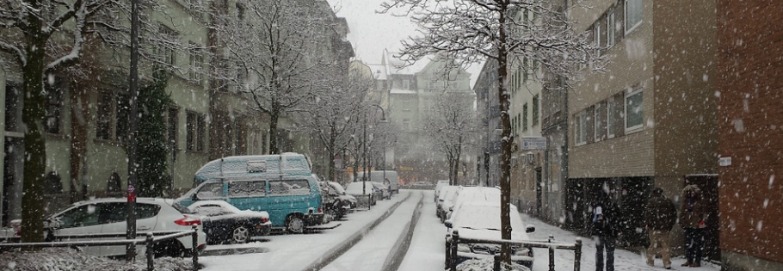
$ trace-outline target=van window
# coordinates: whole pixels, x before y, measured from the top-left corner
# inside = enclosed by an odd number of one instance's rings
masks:
[[[235,181],[229,183],[229,197],[258,197],[265,196],[265,181]]]
[[[270,181],[270,195],[275,195],[279,196],[288,195],[310,195],[310,188],[308,180],[280,180],[278,181]]]
[[[204,185],[198,190],[197,194],[198,198],[202,199],[219,198],[222,196],[222,183],[217,182],[215,183],[208,183]]]

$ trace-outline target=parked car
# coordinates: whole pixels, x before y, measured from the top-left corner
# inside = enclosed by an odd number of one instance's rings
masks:
[[[449,180],[438,180],[435,186],[434,191],[434,202],[436,202],[437,204],[439,194],[441,189],[446,186],[449,186]]]
[[[356,201],[355,197],[345,194],[345,190],[337,182],[320,182],[322,190],[322,202],[324,206],[324,212],[330,216],[329,220],[331,219],[338,220],[342,219],[350,210],[356,206]]]
[[[399,182],[398,173],[393,170],[373,170],[369,172],[367,181],[378,182],[384,184],[388,187],[390,194],[399,193]],[[356,179],[352,182],[362,182],[364,172],[359,172]]]
[[[391,192],[388,186],[380,182],[370,182],[368,183],[372,183],[373,187],[380,195],[380,199],[384,200],[385,199],[390,199],[391,197]]]
[[[441,188],[441,192],[439,195],[436,206],[436,215],[440,218],[441,222],[445,221],[453,206],[456,200],[461,187],[457,186],[445,186]]]
[[[346,201],[348,202],[351,208],[355,208],[357,203],[357,201],[355,197],[346,193],[346,191],[343,186],[336,182],[327,182],[327,183],[331,189],[330,191],[332,191],[338,195],[341,200]]]
[[[371,182],[362,183],[364,182],[352,182],[347,185],[345,189],[347,194],[355,197],[359,206],[367,205],[368,206],[375,205],[377,198],[382,196],[374,189]]]
[[[446,263],[450,263],[451,257],[455,256],[458,264],[469,259],[491,258],[500,254],[500,245],[483,243],[463,244],[458,244],[457,255],[450,255],[450,248],[452,240],[451,235],[453,231],[457,230],[461,238],[502,240],[500,217],[501,208],[499,204],[494,204],[483,202],[470,202],[464,204],[458,212],[454,213],[453,217],[446,221],[447,232],[446,239]],[[530,240],[527,234],[536,231],[533,226],[525,227],[516,207],[512,204],[509,213],[512,230],[511,241],[523,241]],[[532,269],[533,259],[533,249],[528,247],[513,245],[511,260]]]
[[[112,240],[125,239],[127,224],[127,198],[103,198],[76,202],[72,206],[45,219],[46,240],[66,239],[75,241],[92,240]],[[193,214],[187,209],[177,204],[171,199],[147,198],[137,198],[136,207],[137,218],[136,222],[137,236],[143,237],[146,233],[151,232],[157,236],[186,231],[192,231],[192,226],[197,226],[197,244],[192,243],[191,235],[186,236],[158,243],[154,247],[154,256],[165,256],[180,257],[190,253],[194,245],[200,250],[206,249],[206,235],[202,229],[200,217]],[[82,248],[85,253],[97,256],[126,256],[126,246],[92,246]],[[145,246],[137,245],[137,255],[143,255]],[[95,234],[103,235],[96,238]]]
[[[462,187],[457,194],[452,204],[449,208],[445,208],[445,214],[444,220],[447,219],[465,203],[471,203],[482,202],[488,204],[500,204],[500,189],[496,187],[477,187]]]
[[[188,206],[200,200],[224,200],[241,210],[265,211],[269,213],[273,228],[285,229],[292,233],[302,233],[307,227],[322,224],[324,215],[322,203],[321,190],[316,179],[310,171],[309,160],[305,155],[294,153],[285,153],[278,155],[258,155],[226,157],[209,162],[196,172],[195,179],[199,184],[176,201],[184,206]]]
[[[245,243],[249,241],[251,237],[267,235],[271,232],[271,225],[268,212],[262,211],[240,210],[227,202],[219,200],[205,200],[196,202],[187,208],[195,213],[202,216],[202,224],[207,237],[207,244],[236,243]]]

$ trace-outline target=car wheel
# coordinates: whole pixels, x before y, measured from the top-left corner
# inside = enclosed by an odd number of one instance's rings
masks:
[[[246,243],[249,239],[250,232],[249,232],[248,228],[247,228],[243,226],[238,226],[233,230],[232,235],[232,241],[235,243]]]
[[[304,222],[302,218],[296,215],[291,215],[290,217],[289,215],[286,225],[287,230],[291,233],[302,233],[304,230]]]

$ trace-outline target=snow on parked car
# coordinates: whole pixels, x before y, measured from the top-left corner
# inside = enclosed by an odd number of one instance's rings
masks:
[[[201,216],[204,230],[207,235],[207,244],[232,243],[244,243],[250,240],[250,237],[268,235],[271,230],[271,223],[269,219],[269,214],[265,211],[240,210],[227,202],[219,200],[205,200],[198,201],[189,206],[188,209]]]

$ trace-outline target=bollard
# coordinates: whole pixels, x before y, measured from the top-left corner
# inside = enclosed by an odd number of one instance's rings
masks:
[[[575,260],[574,271],[580,271],[581,260],[582,248],[582,241],[581,239],[577,239],[576,241],[575,248]]]
[[[500,255],[495,255],[494,258],[494,271],[501,271],[501,259]]]
[[[154,269],[153,259],[154,253],[154,245],[153,236],[152,232],[148,232],[146,238],[145,243],[146,241],[146,250],[147,270],[149,271],[153,271]]]
[[[454,271],[458,270],[456,269],[457,263],[458,253],[459,235],[457,230],[454,230],[452,233],[451,251],[451,255],[450,260],[451,260],[450,265],[450,270]]]
[[[549,271],[555,271],[555,250],[553,245],[554,237],[555,236],[551,235],[549,237],[548,243],[549,241],[550,245],[548,249],[549,255]]]
[[[192,243],[193,263],[193,271],[199,270],[198,269],[198,229],[196,225],[193,225],[192,228],[193,229],[192,236]]]

